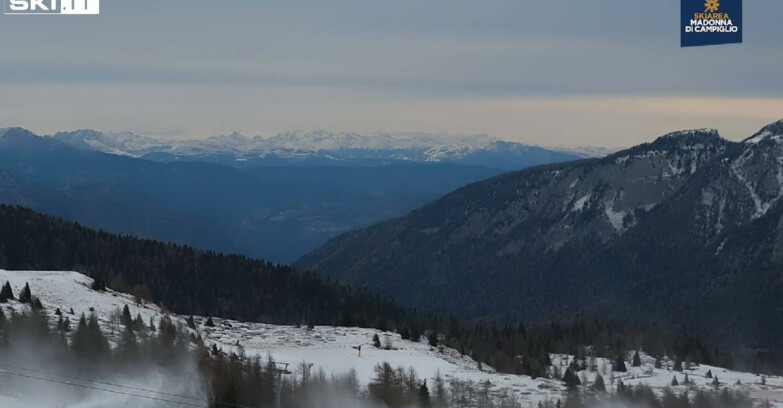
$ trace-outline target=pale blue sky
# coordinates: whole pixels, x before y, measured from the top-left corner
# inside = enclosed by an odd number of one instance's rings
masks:
[[[783,118],[783,35],[778,27],[783,5],[780,0],[745,0],[745,44],[679,49],[679,0],[520,1],[417,0],[376,1],[142,0],[102,0],[100,16],[0,16],[0,126],[21,125],[42,133],[82,127],[137,131],[155,136],[195,138],[234,131],[268,136],[283,130],[319,128],[360,131],[482,133],[538,144],[624,146],[647,140],[666,131],[684,127],[715,127],[731,138],[741,138],[769,121]]]

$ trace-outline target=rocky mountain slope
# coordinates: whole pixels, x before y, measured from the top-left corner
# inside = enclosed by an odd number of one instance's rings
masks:
[[[720,341],[751,345],[779,344],[783,311],[776,301],[783,296],[780,249],[783,244],[783,206],[779,203],[783,188],[783,121],[766,127],[744,142],[734,143],[721,139],[715,131],[700,130],[671,133],[652,142],[597,159],[538,167],[472,184],[401,218],[342,235],[301,259],[298,266],[387,294],[408,305],[431,307],[469,317],[529,320],[604,314],[683,326]]]

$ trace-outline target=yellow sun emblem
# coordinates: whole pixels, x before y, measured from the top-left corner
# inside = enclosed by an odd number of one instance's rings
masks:
[[[713,13],[718,11],[720,5],[718,0],[706,0],[705,5],[704,3],[705,8],[705,12],[709,12]]]

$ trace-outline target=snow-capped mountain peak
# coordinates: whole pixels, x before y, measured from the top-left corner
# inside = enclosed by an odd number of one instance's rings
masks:
[[[93,150],[120,155],[135,156],[140,156],[154,150],[164,148],[166,144],[153,138],[126,131],[115,132],[111,131],[105,132],[98,131],[91,129],[81,129],[70,132],[60,132],[53,135],[52,137],[66,143],[82,149]]]
[[[335,133],[317,129],[310,131],[286,131],[269,138],[259,136],[248,137],[237,132],[226,135],[213,136],[203,140],[173,141],[162,141],[128,132],[101,132],[93,130],[81,130],[57,133],[52,137],[78,148],[114,154],[149,158],[160,161],[183,160],[204,160],[230,164],[239,163],[248,165],[313,163],[323,165],[334,163],[340,164],[383,165],[398,163],[414,163],[437,162],[476,165],[514,170],[534,165],[594,156],[590,154],[576,153],[562,150],[530,146],[515,142],[500,140],[485,134],[461,135],[418,133],[365,133],[347,132]]]

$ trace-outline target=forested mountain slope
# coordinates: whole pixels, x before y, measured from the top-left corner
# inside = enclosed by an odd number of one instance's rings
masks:
[[[586,315],[611,315],[690,328],[717,341],[748,345],[781,343],[783,310],[776,299],[783,297],[781,251],[783,228],[780,199],[783,189],[783,122],[773,123],[742,143],[722,140],[715,131],[701,130],[671,133],[656,140],[603,158],[534,168],[472,184],[401,218],[342,235],[300,260],[298,265],[341,280],[380,291],[408,305],[425,306],[467,317],[529,320]]]

